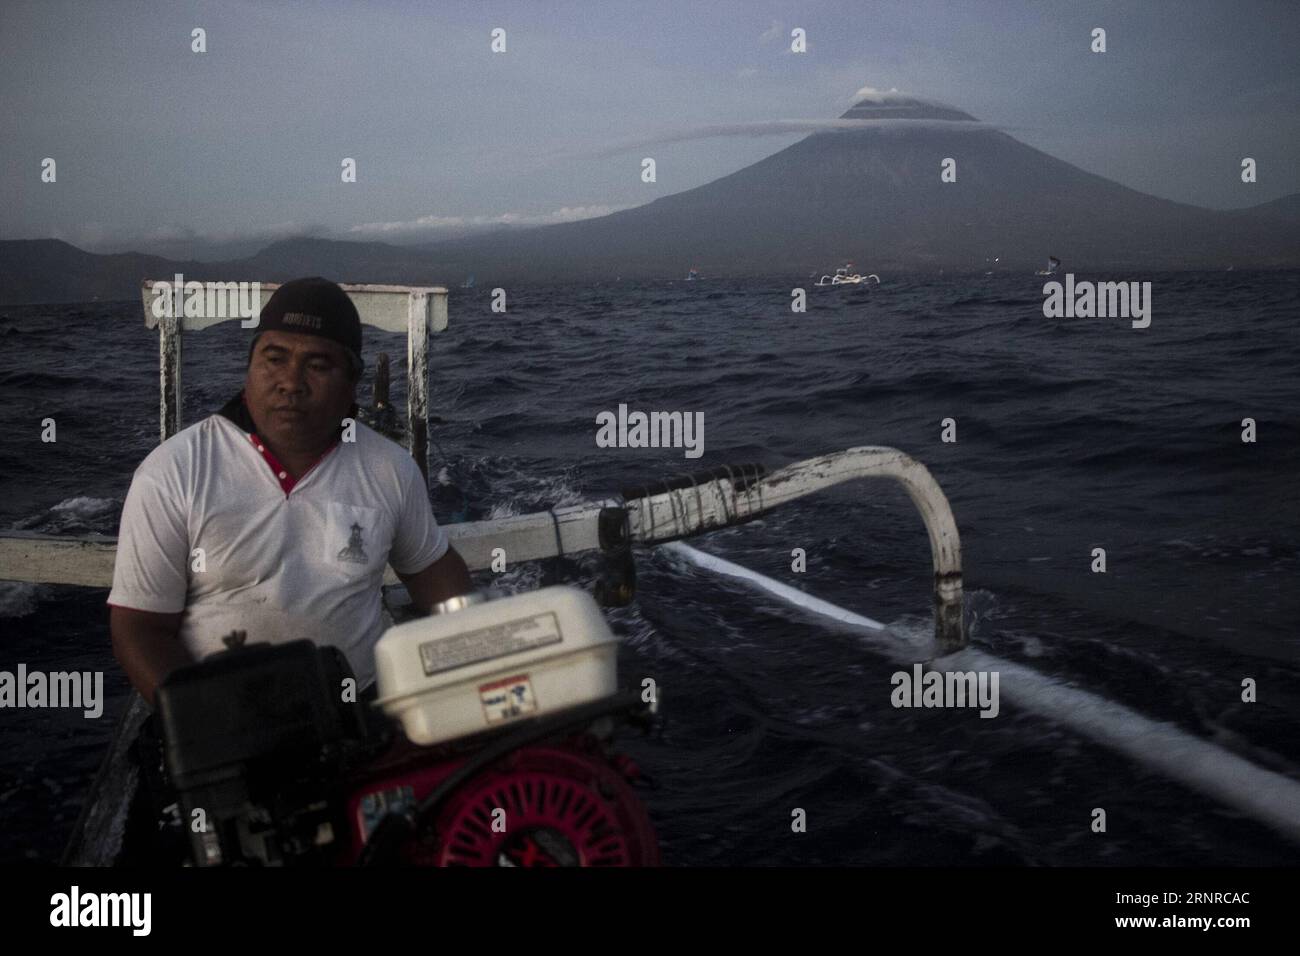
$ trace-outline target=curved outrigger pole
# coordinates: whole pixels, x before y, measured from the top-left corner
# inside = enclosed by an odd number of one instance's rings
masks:
[[[596,549],[608,551],[632,544],[655,545],[742,523],[781,505],[844,482],[862,479],[891,479],[901,483],[922,517],[930,540],[934,574],[935,635],[940,655],[962,649],[966,643],[962,614],[962,577],[959,535],[951,509],[942,490],[924,466],[899,450],[865,445],[795,463],[768,474],[759,466],[722,466],[703,476],[627,492],[621,497],[508,518],[445,526],[450,539],[471,569],[489,568],[494,550],[501,548],[511,561],[534,560]]]
[[[786,503],[848,481],[873,478],[895,480],[902,485],[923,519],[930,541],[934,574],[935,636],[941,655],[966,646],[962,613],[962,577],[959,534],[947,498],[927,469],[905,453],[888,447],[863,446],[803,461],[751,479],[723,478],[638,499],[628,503],[632,537],[637,543],[658,543],[741,522]]]

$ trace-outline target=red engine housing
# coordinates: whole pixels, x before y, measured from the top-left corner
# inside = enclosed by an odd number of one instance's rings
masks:
[[[645,807],[630,785],[639,773],[628,758],[606,756],[596,738],[586,735],[559,742],[527,746],[512,752],[468,779],[443,802],[430,827],[404,846],[403,860],[416,865],[452,866],[653,866],[659,863],[658,846]],[[441,755],[405,744],[403,756],[386,759],[351,790],[347,804],[351,846],[347,862],[355,862],[374,827],[388,812],[410,810],[473,755]]]

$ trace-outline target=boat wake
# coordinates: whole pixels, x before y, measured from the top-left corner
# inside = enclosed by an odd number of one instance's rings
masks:
[[[1017,707],[1063,726],[1267,824],[1300,843],[1300,782],[1289,775],[1263,768],[1214,743],[1187,732],[1170,723],[1154,720],[1124,705],[1043,674],[1031,668],[969,646],[948,656],[910,656],[933,670],[999,673],[1001,693]],[[934,646],[931,636],[919,621],[895,628],[804,593],[749,569],[698,550],[680,541],[660,547],[704,569],[735,578],[804,610],[842,624],[853,625],[872,635],[871,646],[884,649],[892,660]]]

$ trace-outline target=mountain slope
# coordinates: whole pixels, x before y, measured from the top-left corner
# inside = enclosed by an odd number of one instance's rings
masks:
[[[829,271],[847,259],[873,272],[938,269],[984,271],[996,256],[1000,268],[1029,269],[1054,254],[1074,271],[1300,266],[1300,194],[1245,209],[1216,211],[1165,200],[1128,188],[1039,151],[955,108],[907,97],[889,95],[861,100],[839,118],[849,127],[815,133],[769,157],[705,185],[600,218],[540,227],[502,230],[417,248],[302,238],[276,242],[250,257],[222,262],[177,262],[133,253],[99,257],[54,240],[0,241],[0,301],[12,303],[135,297],[142,279],[182,272],[189,278],[278,281],[317,273],[342,281],[453,285],[472,272],[482,285],[514,281],[679,278],[693,265],[709,276],[788,276],[796,280]],[[956,159],[956,182],[941,181],[941,161]]]
[[[873,270],[948,267],[977,270],[996,256],[1003,266],[1040,265],[1049,253],[1080,269],[1217,267],[1224,263],[1282,266],[1298,264],[1295,230],[1278,231],[1276,210],[1217,212],[1152,197],[1074,167],[949,108],[928,108],[918,102],[890,104],[891,110],[853,108],[841,118],[877,122],[865,128],[818,133],[756,163],[711,183],[600,219],[546,227],[509,236],[462,240],[432,250],[442,266],[485,274],[676,275],[692,264],[711,274],[807,274],[808,270],[826,269],[847,258]],[[956,159],[956,183],[941,182],[941,160]]]

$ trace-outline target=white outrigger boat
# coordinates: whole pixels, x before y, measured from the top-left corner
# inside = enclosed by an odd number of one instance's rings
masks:
[[[1035,275],[1040,277],[1056,275],[1061,264],[1059,259],[1053,256],[1049,256],[1048,265],[1047,269],[1035,271]]]
[[[880,278],[874,274],[861,274],[848,272],[853,263],[849,263],[844,266],[838,268],[833,276],[829,275],[824,275],[814,284],[818,287],[852,285],[853,286],[862,285],[872,280],[879,286]]]
[[[230,864],[646,865],[659,861],[649,817],[633,792],[635,767],[609,749],[616,726],[644,724],[655,707],[641,692],[617,690],[613,636],[589,594],[563,586],[487,601],[474,595],[448,602],[435,617],[405,620],[403,592],[391,568],[384,579],[385,614],[393,622],[376,647],[379,699],[372,705],[338,704],[338,653],[303,640],[273,645],[231,636],[226,650],[175,674],[159,688],[158,714],[134,693],[120,718],[64,852],[64,865]],[[471,571],[487,571],[499,547],[515,561],[543,560],[581,552],[599,552],[604,570],[594,591],[606,605],[628,604],[634,593],[633,549],[663,545],[703,567],[875,635],[892,668],[908,660],[931,671],[1000,673],[1002,699],[1082,735],[1249,815],[1300,844],[1300,783],[1208,740],[966,643],[959,534],[946,497],[924,466],[892,447],[857,447],[791,464],[769,473],[759,466],[728,466],[545,512],[445,526]],[[934,611],[932,640],[919,645],[880,624],[686,545],[679,540],[740,524],[818,491],[861,478],[900,482],[922,518],[932,550]],[[405,443],[423,470],[427,469],[429,336],[447,328],[447,289],[439,287],[345,285],[365,324],[408,334],[408,397]],[[109,588],[112,581],[115,539],[0,531],[0,580]],[[143,292],[147,326],[160,329],[160,438],[179,431],[181,336],[225,320],[196,317],[153,318],[149,282]],[[522,813],[530,825],[498,833],[492,823],[496,812]],[[249,715],[233,701],[265,701],[273,713]],[[507,648],[483,651],[481,635],[504,635]],[[202,829],[180,823],[201,809],[209,822]]]

